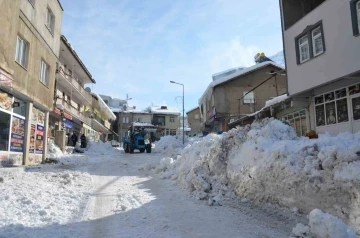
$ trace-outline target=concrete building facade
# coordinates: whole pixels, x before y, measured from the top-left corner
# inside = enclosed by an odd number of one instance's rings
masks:
[[[180,112],[177,108],[173,107],[169,107],[165,105],[161,105],[163,106],[154,106],[150,107],[150,111],[153,116],[152,119],[152,123],[153,125],[158,127],[158,131],[153,135],[155,140],[161,139],[160,138],[160,137],[168,135],[175,135],[177,134],[177,130],[181,127],[180,122]]]
[[[199,106],[201,115],[202,131],[209,132],[222,132],[228,130],[228,124],[231,119],[238,119],[244,116],[255,112],[264,107],[266,101],[272,98],[286,93],[286,77],[279,72],[285,69],[281,66],[276,64],[271,61],[266,61],[239,71],[224,78],[212,82],[199,100]]]
[[[284,47],[287,70],[288,91],[294,104],[304,104],[301,108],[305,110],[309,119],[307,127],[319,133],[327,132],[334,134],[347,131],[354,133],[360,130],[360,56],[357,51],[360,47],[359,32],[360,0],[347,0],[343,1],[333,0],[301,1],[280,0],[281,16]]]
[[[201,118],[200,109],[201,108],[197,107],[190,110],[186,113],[187,115],[187,119],[189,126],[191,129],[189,133],[191,135],[196,135],[202,132],[201,127]]]
[[[1,137],[0,160],[2,165],[26,165],[39,163],[45,160],[47,148],[48,126],[48,118],[53,102],[56,65],[59,55],[61,26],[63,10],[58,0],[31,1],[11,0],[0,0],[0,6],[2,10],[0,17],[0,24],[2,28],[0,32],[0,87],[1,92],[0,123]]]
[[[89,106],[92,105],[92,96],[85,88],[86,84],[96,83],[92,76],[68,41],[65,36],[61,36],[59,61],[57,62],[55,90],[53,110],[50,112],[49,123],[49,128],[51,131],[51,137],[55,139],[56,143],[60,148],[64,148],[66,145],[70,146],[70,140],[64,141],[65,136],[60,134],[66,133],[64,134],[71,135],[74,131],[77,135],[79,139],[84,132],[88,138],[90,140],[95,137],[96,132],[91,127],[91,119],[88,114],[85,113],[85,105]]]

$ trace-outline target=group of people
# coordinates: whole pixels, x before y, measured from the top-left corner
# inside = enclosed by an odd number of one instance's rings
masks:
[[[78,136],[76,135],[75,130],[71,136],[70,137],[70,133],[67,134],[68,138],[67,144],[68,146],[72,146],[75,147],[78,140]],[[86,148],[87,144],[86,136],[83,133],[80,138],[81,144],[81,148]]]

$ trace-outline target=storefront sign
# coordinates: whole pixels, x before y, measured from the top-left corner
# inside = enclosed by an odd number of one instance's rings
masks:
[[[33,125],[32,123],[31,127],[30,142],[29,151],[30,153],[34,153],[35,151],[35,139],[36,125]]]
[[[214,107],[208,111],[208,119],[210,119],[214,117],[215,117],[216,113],[215,111],[215,107]]]
[[[25,125],[25,120],[17,117],[15,116],[13,116],[11,130],[11,140],[10,151],[17,152],[23,152],[24,142],[24,135],[25,129],[24,131]]]
[[[72,129],[73,127],[73,122],[67,119],[64,121],[64,126],[67,128]]]
[[[13,97],[9,94],[1,90],[0,91],[0,108],[7,110],[11,109],[11,106],[13,101]]]
[[[0,84],[2,84],[6,86],[11,86],[12,84],[12,79],[11,75],[0,69]]]
[[[54,107],[54,112],[59,115],[61,115],[61,112],[58,108]]]
[[[64,111],[64,117],[69,120],[72,120],[72,116],[68,113]]]
[[[35,152],[37,154],[43,154],[43,139],[44,131],[44,127],[40,125],[37,125],[36,135],[36,139]]]

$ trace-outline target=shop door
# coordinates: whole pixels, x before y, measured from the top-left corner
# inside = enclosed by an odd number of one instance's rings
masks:
[[[351,104],[351,110],[352,128],[352,132],[355,133],[359,131],[360,131],[360,95],[358,95],[350,98]]]

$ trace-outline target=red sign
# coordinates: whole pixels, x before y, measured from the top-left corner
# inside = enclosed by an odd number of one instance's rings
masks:
[[[64,117],[69,120],[72,120],[72,116],[68,113],[64,111]]]
[[[61,115],[61,112],[58,108],[54,107],[54,112],[57,114]]]
[[[214,107],[208,111],[208,119],[209,119],[213,118],[216,114],[215,109],[215,107]]]

